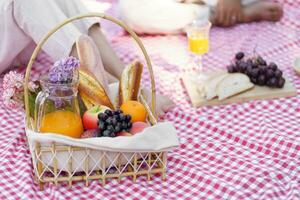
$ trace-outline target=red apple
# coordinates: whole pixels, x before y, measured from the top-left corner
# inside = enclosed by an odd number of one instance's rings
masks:
[[[117,134],[116,136],[118,137],[121,136],[132,136],[132,134],[125,131],[123,131],[118,133]]]
[[[137,134],[141,132],[146,128],[150,126],[146,123],[144,122],[135,122],[132,124],[132,128],[130,129],[130,133],[133,135]]]
[[[103,112],[108,109],[111,109],[107,107],[102,105],[97,105],[95,106],[94,106],[85,112],[82,118],[84,128],[87,130],[93,129],[97,129],[98,127],[98,114]]]

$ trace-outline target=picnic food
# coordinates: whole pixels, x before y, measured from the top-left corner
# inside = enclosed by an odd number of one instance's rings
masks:
[[[119,105],[121,105],[125,102],[126,102],[130,100],[137,100],[138,93],[139,91],[141,78],[142,74],[143,66],[140,62],[135,62],[130,65],[126,66],[123,72],[122,73],[119,86]]]
[[[99,113],[103,113],[105,110],[109,109],[108,107],[100,105],[95,105],[97,106],[94,106],[85,112],[82,118],[83,123],[84,127],[86,130],[93,129],[97,129],[98,127],[98,115]]]
[[[99,51],[94,41],[87,35],[80,35],[76,42],[76,46],[78,55],[80,62],[80,69],[83,69],[88,71],[92,73],[98,82],[102,84],[104,90],[107,91],[108,89],[108,83],[107,78]]]
[[[145,109],[144,105],[137,101],[128,101],[124,103],[123,103],[121,107],[119,108],[125,113],[123,114],[130,115],[131,117],[131,122],[139,122],[137,121],[145,122],[146,120],[147,114],[146,107]]]
[[[251,83],[249,77],[246,76],[246,75],[238,73],[239,74],[230,74],[226,76],[225,77],[225,78],[221,80],[217,87],[216,92],[219,100],[222,100],[234,95],[238,94],[252,88],[254,85],[255,84]]]
[[[150,126],[146,123],[144,122],[134,122],[132,125],[132,129],[131,127],[130,132],[133,136],[134,135],[141,132],[146,128]]]
[[[104,105],[110,108],[113,108],[113,105],[110,100],[107,94],[108,88],[108,83],[103,65],[101,58],[100,53],[96,45],[90,37],[86,35],[82,35],[76,40],[76,45],[78,56],[80,61],[79,76],[80,76],[79,91],[81,98],[87,108],[88,109],[95,105]]]
[[[228,74],[229,73],[221,72],[212,77],[210,77],[204,85],[205,96],[207,100],[210,100],[218,96],[216,90],[218,85],[222,79],[224,79]]]
[[[105,89],[102,84],[98,81],[96,79],[94,75],[90,72],[86,70],[79,69],[79,88],[78,86],[79,93],[84,103],[87,107],[88,109],[93,105],[104,105],[112,109],[113,109],[113,105]]]
[[[285,83],[285,79],[282,77],[283,73],[282,72],[274,62],[270,62],[269,64],[260,56],[255,56],[251,58],[246,59],[244,53],[242,52],[238,52],[235,56],[235,63],[228,66],[227,69],[229,73],[234,73],[238,72],[246,74],[250,79],[252,83],[262,86],[266,85],[266,86],[274,88],[283,88]]]
[[[122,114],[124,113],[120,110],[113,111],[108,109],[109,110],[105,110],[105,112],[98,115],[99,123],[98,121],[99,131],[100,129],[98,136],[101,137],[115,137],[117,133],[124,131],[126,131],[128,132],[132,126],[131,120],[131,116],[130,115]]]
[[[132,134],[128,132],[124,131],[117,133],[116,137],[117,135],[117,137],[122,136],[132,136]]]
[[[88,138],[97,137],[98,133],[98,129],[92,129],[84,131],[81,135],[81,138]]]
[[[81,120],[80,116],[71,111],[59,110],[44,115],[41,121],[40,132],[43,133],[51,133],[60,134],[71,137],[76,138],[80,138],[81,134],[82,134],[83,130],[82,120]]]

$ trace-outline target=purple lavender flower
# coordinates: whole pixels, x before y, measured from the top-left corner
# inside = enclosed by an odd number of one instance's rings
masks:
[[[70,56],[71,57],[64,58],[55,62],[53,66],[50,70],[48,76],[49,81],[52,83],[71,83],[73,79],[73,76],[74,70],[78,68],[80,63],[78,59],[74,57]]]

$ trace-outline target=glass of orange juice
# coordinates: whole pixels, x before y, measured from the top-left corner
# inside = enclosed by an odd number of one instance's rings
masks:
[[[196,64],[200,73],[203,71],[202,58],[203,55],[209,51],[209,32],[211,27],[211,23],[207,20],[194,20],[186,29],[186,31],[188,39],[188,43],[189,51],[193,54],[194,58],[194,61]]]
[[[78,73],[71,83],[52,83],[47,80],[47,78],[43,78],[40,82],[41,82],[42,90],[38,95],[36,100],[35,113],[35,127],[38,132],[43,133],[50,133],[59,134],[75,138],[80,138],[83,131],[83,127],[80,113],[77,95],[78,85],[78,78],[79,80]]]

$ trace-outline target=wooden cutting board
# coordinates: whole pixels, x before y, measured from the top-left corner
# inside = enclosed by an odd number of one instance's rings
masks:
[[[191,75],[181,74],[181,78],[189,96],[192,103],[193,107],[197,107],[217,105],[223,105],[233,103],[240,103],[247,102],[253,100],[261,100],[278,98],[287,97],[292,97],[297,95],[297,92],[292,83],[287,79],[286,80],[284,88],[279,89],[277,88],[271,88],[264,86],[256,86],[252,89],[224,100],[220,101],[218,99],[206,100],[203,93],[201,88],[202,88],[206,79],[214,73],[219,73],[217,72],[212,72],[203,74],[203,78],[201,82],[195,82],[195,76]]]

